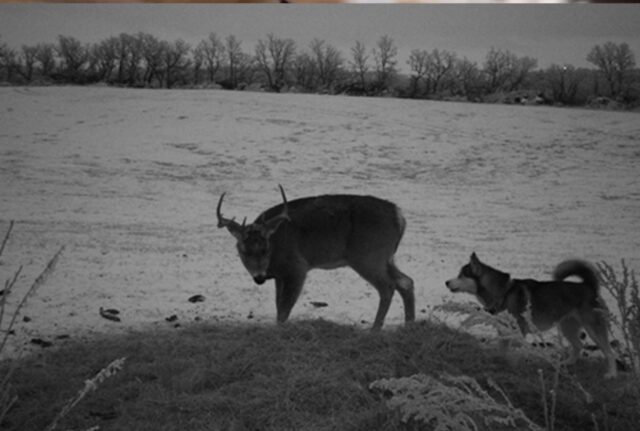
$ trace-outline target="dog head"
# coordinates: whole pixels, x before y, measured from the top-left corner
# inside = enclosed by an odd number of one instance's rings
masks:
[[[457,277],[446,281],[445,284],[450,291],[455,293],[459,292],[463,292],[471,294],[477,297],[486,310],[492,313],[499,311],[503,304],[509,285],[510,275],[493,268],[481,262],[475,252],[471,256],[469,262],[461,268],[460,272]]]

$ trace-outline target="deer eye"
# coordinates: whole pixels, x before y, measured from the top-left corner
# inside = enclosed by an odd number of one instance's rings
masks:
[[[267,254],[270,248],[269,240],[263,236],[260,232],[254,231],[253,232],[249,232],[239,246],[242,252],[246,255],[255,256],[259,256]]]
[[[253,256],[264,255],[268,250],[268,246],[265,241],[264,243],[260,242],[262,243],[253,243],[248,245],[245,250],[248,255],[255,255]]]

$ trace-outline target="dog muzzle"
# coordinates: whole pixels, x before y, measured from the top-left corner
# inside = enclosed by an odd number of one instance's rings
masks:
[[[484,310],[489,313],[489,314],[494,315],[498,313],[498,309],[497,311],[496,307],[485,307]]]
[[[254,276],[254,278],[253,279],[256,284],[260,285],[264,284],[267,279],[268,278],[264,275],[257,275],[259,276]]]

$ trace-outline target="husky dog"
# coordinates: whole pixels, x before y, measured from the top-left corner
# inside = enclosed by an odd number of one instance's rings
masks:
[[[445,282],[451,292],[465,292],[475,295],[489,313],[493,314],[506,310],[515,317],[523,334],[531,332],[523,315],[526,310],[530,308],[532,321],[539,331],[546,331],[556,324],[572,346],[571,354],[567,363],[575,363],[581,350],[580,329],[584,329],[606,356],[608,368],[604,378],[612,378],[616,376],[616,359],[608,340],[608,329],[606,317],[607,309],[599,295],[598,279],[595,270],[589,263],[579,260],[568,260],[561,263],[554,269],[552,281],[538,281],[530,279],[512,279],[509,274],[500,271],[481,262],[474,252],[468,264],[462,267],[457,277]],[[582,282],[564,281],[569,276],[578,276]]]

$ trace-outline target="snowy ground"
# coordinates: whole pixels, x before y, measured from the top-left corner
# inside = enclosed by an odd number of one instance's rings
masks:
[[[22,263],[25,267],[17,291],[9,303],[14,303],[61,245],[67,247],[55,273],[29,303],[11,339],[15,348],[35,337],[55,342],[59,336],[140,328],[145,324],[168,325],[194,320],[274,322],[275,318],[273,282],[256,287],[236,256],[234,240],[225,230],[216,228],[215,207],[221,192],[228,192],[223,213],[251,220],[263,210],[280,202],[277,184],[283,184],[289,198],[333,192],[371,194],[394,201],[402,208],[409,224],[395,262],[415,280],[418,318],[424,318],[447,292],[443,281],[454,276],[475,250],[483,260],[518,277],[545,278],[560,259],[575,257],[618,264],[621,258],[640,271],[640,186],[637,175],[640,158],[640,118],[637,114],[524,106],[507,106],[326,96],[208,91],[174,91],[68,87],[64,88],[0,88],[0,232],[3,236],[10,219],[17,222],[0,265],[0,281],[8,278]],[[319,317],[344,323],[371,324],[377,305],[377,292],[349,270],[312,271],[291,319]],[[403,321],[400,297],[396,296],[386,322],[392,325]],[[120,309],[122,322],[114,322],[99,316],[99,307]],[[204,295],[206,301],[193,304],[186,299],[195,294]],[[315,308],[311,301],[325,301],[329,307]],[[173,314],[179,318],[173,323],[164,320]]]

